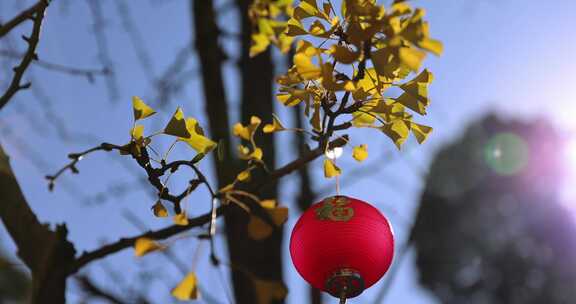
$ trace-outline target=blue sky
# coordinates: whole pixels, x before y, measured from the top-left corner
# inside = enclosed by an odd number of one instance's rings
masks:
[[[138,95],[155,105],[155,89],[150,81],[163,73],[173,61],[178,51],[189,44],[192,37],[189,2],[181,0],[152,1],[102,0],[101,4],[108,49],[117,77],[118,96],[113,100],[103,78],[96,76],[94,82],[33,66],[25,77],[31,78],[35,89],[19,93],[0,114],[0,141],[11,157],[14,170],[31,205],[42,221],[53,223],[66,222],[70,231],[70,236],[79,251],[93,249],[104,242],[141,232],[126,219],[127,212],[136,216],[149,228],[159,228],[170,224],[170,220],[156,219],[148,212],[153,200],[151,189],[137,186],[142,174],[131,160],[110,154],[91,155],[79,164],[81,175],[65,177],[53,193],[49,193],[43,176],[54,171],[66,162],[66,154],[94,146],[103,141],[118,143],[127,142],[131,119],[130,96]],[[370,159],[362,165],[354,164],[348,153],[339,162],[344,171],[342,193],[370,201],[391,219],[399,245],[405,240],[428,163],[437,148],[459,134],[467,124],[487,111],[495,111],[506,116],[527,119],[542,117],[550,119],[564,132],[573,131],[576,111],[573,94],[576,62],[576,2],[569,0],[532,1],[508,0],[422,0],[411,2],[427,9],[432,35],[445,43],[445,53],[441,58],[430,57],[424,65],[436,74],[431,89],[432,104],[428,116],[419,119],[435,128],[433,135],[422,147],[411,141],[399,153],[385,136],[373,141],[370,131],[353,132],[354,143],[370,142]],[[40,59],[79,68],[100,69],[99,53],[92,30],[94,20],[87,1],[54,0],[48,13],[39,50]],[[126,250],[84,269],[97,278],[99,283],[119,293],[127,292],[120,284],[110,284],[106,269],[115,269],[128,284],[138,285],[143,269],[158,278],[143,291],[159,302],[167,302],[170,287],[176,284],[182,274],[160,254],[134,260],[132,251]],[[195,238],[184,238],[172,243],[170,250],[191,269],[196,269],[203,289],[222,303],[227,302],[221,276],[209,266],[206,244],[199,246]],[[177,104],[205,125],[201,87],[198,77],[193,77],[198,58],[192,53],[182,68],[189,77],[183,89],[166,108],[159,108],[159,114],[146,123],[147,133],[162,128]],[[394,264],[399,270],[384,303],[432,304],[436,300],[419,287],[413,261],[414,255],[410,252],[401,264]],[[290,290],[288,303],[301,303],[306,294],[305,283],[296,273],[290,261],[286,242],[284,249],[286,281]],[[238,103],[237,69],[231,60],[224,67],[230,105]],[[131,23],[137,27],[143,47],[135,49],[118,13],[124,6],[129,8]],[[205,213],[210,208],[207,193],[198,190],[187,202],[191,215]],[[1,1],[0,20],[5,20],[33,1]],[[29,30],[28,25],[0,41],[0,50],[24,49],[18,35]],[[281,202],[290,206],[296,185],[294,177],[287,177],[282,183]],[[219,21],[222,28],[229,33],[237,32],[236,13],[228,9]],[[385,279],[349,303],[373,303]],[[315,165],[315,188],[333,193],[333,184],[323,180],[318,160]],[[0,84],[4,85],[14,62],[1,56]],[[13,254],[14,248],[5,231],[0,227],[0,241]],[[281,151],[279,163],[285,163],[295,157],[291,149]],[[236,43],[222,42],[232,58],[237,56]],[[295,207],[290,213],[286,238],[298,216]],[[86,204],[103,192],[113,192],[103,202]],[[290,135],[279,135],[283,147],[290,146]],[[190,157],[190,153],[184,149],[175,151],[174,157]],[[71,302],[77,301],[77,293],[73,286],[68,294]],[[143,69],[141,57],[153,59],[148,67]],[[119,192],[117,185],[130,185],[129,192]],[[278,104],[276,108],[281,117],[289,112]],[[225,255],[224,242],[220,237],[219,254]],[[215,6],[224,8],[227,2],[218,0]],[[206,160],[201,166],[208,172],[210,162]],[[64,125],[69,134],[57,131]],[[239,113],[232,111],[232,117],[235,122]],[[357,168],[366,177],[353,173]]]

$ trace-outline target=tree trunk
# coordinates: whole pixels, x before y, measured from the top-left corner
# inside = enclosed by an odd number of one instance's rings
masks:
[[[0,216],[8,232],[17,246],[19,256],[32,272],[32,290],[31,303],[65,303],[66,282],[68,266],[74,261],[75,250],[73,246],[67,239],[67,230],[65,225],[58,225],[55,231],[50,230],[48,226],[40,223],[25,199],[9,163],[9,158],[0,145]]]

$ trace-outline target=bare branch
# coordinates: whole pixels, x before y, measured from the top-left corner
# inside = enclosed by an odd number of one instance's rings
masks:
[[[36,48],[39,42],[40,33],[45,11],[48,5],[48,0],[40,0],[35,6],[34,11],[25,16],[28,18],[32,18],[34,22],[33,29],[30,37],[22,37],[28,44],[27,50],[19,65],[14,68],[14,75],[10,84],[5,92],[0,98],[0,110],[4,107],[15,94],[19,91],[30,87],[31,83],[21,84],[22,77],[32,61],[33,60],[37,60]]]
[[[72,265],[68,271],[69,275],[77,272],[80,268],[93,261],[107,256],[127,248],[132,247],[137,239],[144,237],[157,240],[165,239],[195,227],[201,226],[210,222],[212,214],[208,213],[201,216],[194,218],[188,220],[188,225],[184,226],[176,225],[170,226],[159,230],[146,232],[136,236],[126,238],[122,238],[117,241],[90,252],[83,253]],[[217,210],[217,216],[221,215],[225,207],[219,207]]]
[[[0,24],[0,39],[7,34],[16,27],[20,24],[29,19],[33,19],[34,15],[40,10],[42,6],[46,6],[48,5],[47,1],[38,1],[35,5],[23,11],[12,19],[4,24]]]
[[[297,170],[309,162],[313,161],[320,156],[323,155],[325,150],[320,146],[318,148],[314,149],[303,155],[299,158],[287,164],[286,165],[271,172],[269,176],[264,182],[259,185],[259,188]],[[334,140],[328,144],[328,148],[332,149],[336,147],[340,147],[346,145],[348,139],[349,138],[345,135]]]

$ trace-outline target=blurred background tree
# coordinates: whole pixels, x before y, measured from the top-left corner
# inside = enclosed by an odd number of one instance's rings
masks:
[[[571,303],[576,301],[576,291],[573,287],[576,282],[576,228],[574,216],[561,202],[559,193],[566,176],[566,162],[563,153],[566,141],[545,121],[524,122],[500,119],[495,116],[487,116],[470,125],[459,139],[441,149],[432,162],[412,232],[412,240],[416,250],[418,271],[421,283],[428,288],[444,303],[452,304],[461,303]]]

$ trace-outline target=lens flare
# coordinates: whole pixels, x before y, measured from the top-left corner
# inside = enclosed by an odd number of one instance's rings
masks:
[[[492,137],[488,142],[484,150],[484,158],[488,166],[495,172],[500,175],[505,175],[505,176],[517,174],[525,168],[529,159],[529,149],[527,144],[524,139],[513,133],[499,133]]]

